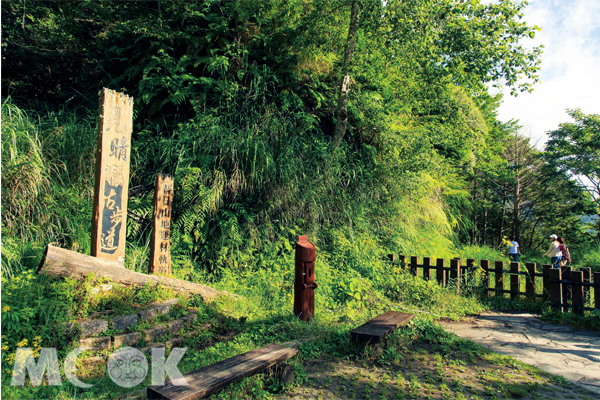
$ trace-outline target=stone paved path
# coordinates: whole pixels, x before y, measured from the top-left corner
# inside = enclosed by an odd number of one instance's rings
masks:
[[[547,372],[561,376],[590,390],[600,394],[600,334],[596,332],[574,330],[570,326],[552,324],[541,320],[535,314],[488,313],[467,320],[458,322],[450,321],[440,321],[441,325],[447,330],[452,332],[461,337],[471,340],[500,354],[507,355]]]

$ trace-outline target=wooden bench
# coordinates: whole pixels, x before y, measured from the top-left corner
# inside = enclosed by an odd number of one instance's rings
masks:
[[[389,311],[360,326],[351,332],[351,337],[357,341],[366,341],[372,343],[376,343],[381,339],[399,327],[407,324],[414,316],[414,314],[393,311]]]
[[[253,375],[294,356],[298,353],[297,349],[274,344],[250,351],[183,375],[189,386],[178,386],[169,381],[163,386],[152,386],[148,388],[147,395],[149,399],[190,400],[203,398],[220,390],[226,386]]]

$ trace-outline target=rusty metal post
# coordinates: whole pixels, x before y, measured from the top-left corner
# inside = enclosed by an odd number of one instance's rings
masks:
[[[300,236],[296,244],[295,255],[295,286],[294,309],[294,314],[302,320],[307,322],[314,317],[314,291],[318,286],[315,282],[315,272],[316,246],[311,242],[309,242],[307,236]]]

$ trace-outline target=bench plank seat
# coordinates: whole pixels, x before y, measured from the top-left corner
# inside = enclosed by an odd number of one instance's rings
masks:
[[[169,380],[165,386],[152,386],[148,388],[147,394],[149,399],[190,400],[203,398],[222,389],[226,386],[258,373],[267,368],[292,357],[298,353],[297,349],[275,344],[271,344],[199,369],[183,375],[189,386],[176,386]]]
[[[351,332],[351,337],[357,341],[367,341],[371,343],[375,343],[399,327],[407,324],[414,316],[414,314],[393,311],[389,311],[375,318],[360,326]]]

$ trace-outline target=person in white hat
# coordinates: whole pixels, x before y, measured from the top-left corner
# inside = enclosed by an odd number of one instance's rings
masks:
[[[558,268],[561,259],[562,253],[559,247],[560,244],[557,239],[558,239],[557,235],[553,234],[549,236],[551,240],[550,248],[549,249],[543,256],[549,256],[551,257],[551,261],[553,268]]]

